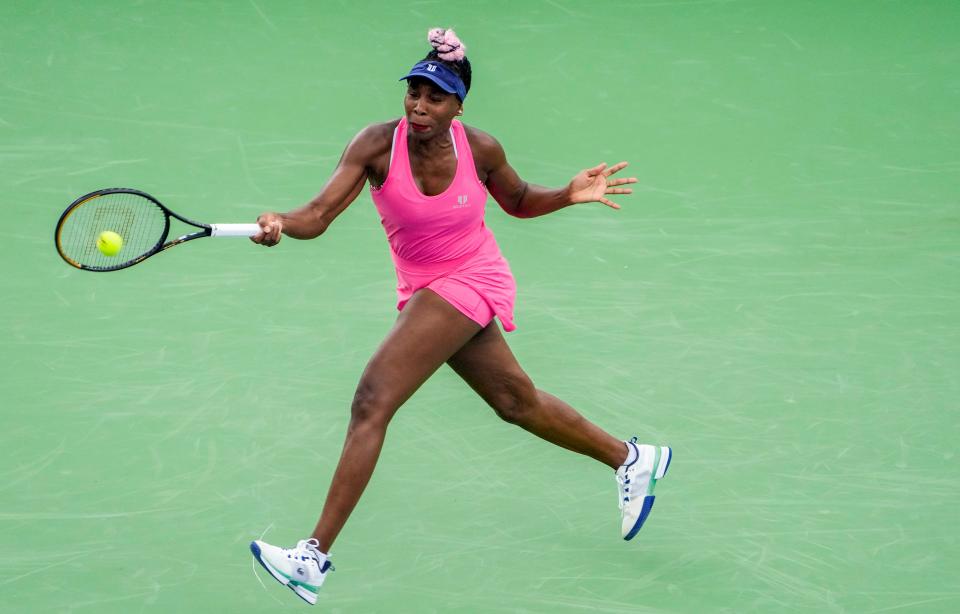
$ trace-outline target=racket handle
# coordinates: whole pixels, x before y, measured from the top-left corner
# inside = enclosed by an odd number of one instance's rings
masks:
[[[258,224],[254,223],[252,224],[211,224],[211,237],[251,237],[259,233],[262,230]]]

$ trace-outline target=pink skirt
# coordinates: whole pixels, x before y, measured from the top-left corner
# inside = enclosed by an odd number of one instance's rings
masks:
[[[513,318],[516,284],[508,264],[492,237],[474,253],[454,260],[432,263],[420,263],[404,260],[391,251],[396,269],[398,302],[397,309],[401,310],[416,291],[428,287],[469,318],[485,328],[496,315],[506,332],[516,330]]]

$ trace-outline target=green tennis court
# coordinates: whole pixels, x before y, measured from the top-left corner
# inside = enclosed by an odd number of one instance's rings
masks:
[[[317,612],[955,612],[960,610],[960,475],[957,456],[960,416],[960,3],[931,1],[693,1],[335,2],[331,1],[67,2],[13,0],[0,6],[0,189],[5,228],[0,254],[6,284],[1,301],[0,610],[12,612],[263,612],[306,607],[250,563],[251,538],[291,544],[313,528],[340,451],[354,387],[367,359],[394,321],[394,272],[379,219],[366,190],[321,239],[265,249],[240,241],[196,241],[121,272],[95,275],[70,268],[56,255],[52,234],[59,214],[75,197],[98,188],[122,185],[146,190],[177,212],[207,222],[252,222],[261,211],[293,209],[319,191],[349,139],[365,124],[401,116],[404,86],[395,80],[427,52],[427,27],[454,26],[467,44],[475,78],[462,120],[496,135],[524,180],[560,186],[583,167],[626,159],[640,181],[620,212],[589,204],[530,221],[510,218],[489,201],[487,216],[520,286],[512,348],[536,382],[615,435],[672,445],[676,455],[650,520],[634,542],[621,541],[613,472],[502,423],[450,369],[441,370],[396,416],[373,481],[332,552],[337,569],[323,588]]]

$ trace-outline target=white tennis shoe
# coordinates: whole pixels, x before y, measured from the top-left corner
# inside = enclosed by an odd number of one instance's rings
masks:
[[[283,549],[258,540],[250,543],[250,549],[256,559],[277,581],[293,590],[298,596],[311,605],[316,604],[318,591],[324,582],[328,573],[334,569],[327,556],[319,551],[317,539],[300,540],[295,548]]]
[[[651,511],[655,498],[653,494],[656,483],[666,475],[672,456],[672,449],[666,446],[638,445],[636,436],[625,443],[636,450],[637,456],[633,463],[619,467],[616,473],[620,499],[619,503],[622,519],[622,535],[624,540],[630,540],[638,533]]]

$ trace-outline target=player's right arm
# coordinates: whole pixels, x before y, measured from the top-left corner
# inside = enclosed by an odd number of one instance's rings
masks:
[[[276,245],[283,234],[296,239],[312,239],[324,233],[336,217],[350,205],[362,189],[367,179],[369,169],[378,156],[382,156],[385,148],[388,156],[392,138],[392,131],[384,128],[384,124],[375,124],[362,129],[347,146],[331,177],[316,196],[303,206],[286,213],[267,212],[259,216],[257,220],[262,232],[250,238],[256,243],[268,246]]]

